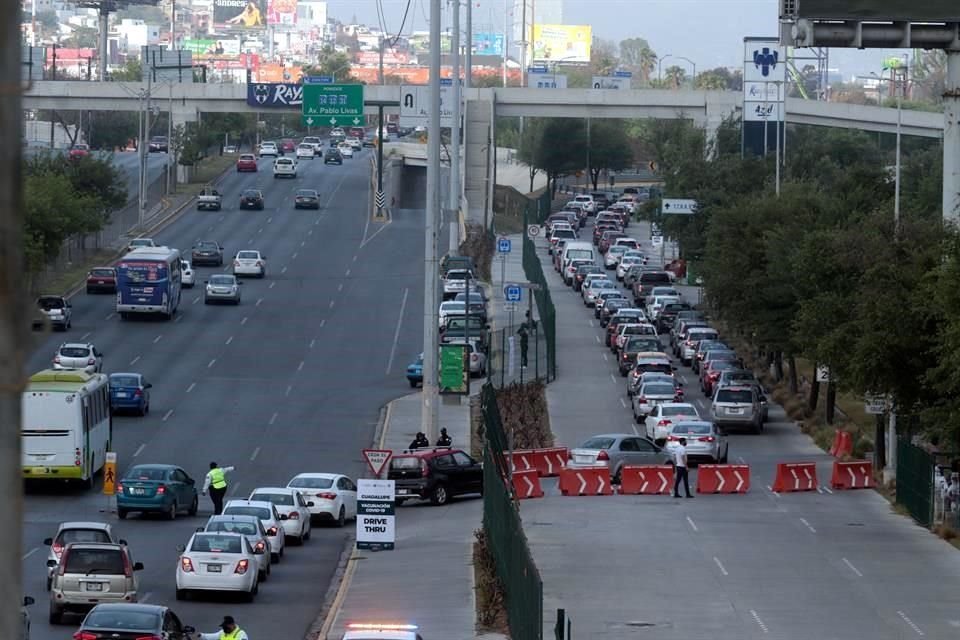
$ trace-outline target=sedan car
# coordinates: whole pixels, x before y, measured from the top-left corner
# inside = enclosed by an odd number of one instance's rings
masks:
[[[251,154],[241,154],[238,158],[236,164],[236,172],[258,172],[258,167],[256,155]]]
[[[122,603],[97,604],[86,616],[73,637],[79,640],[137,640],[141,638],[162,638],[166,640],[189,640],[196,631],[193,627],[182,623],[180,619],[170,608],[161,605]]]
[[[688,403],[669,402],[656,405],[644,420],[646,436],[655,442],[665,441],[669,435],[674,424],[684,421],[701,420],[695,405]]]
[[[58,370],[76,369],[96,374],[102,370],[103,362],[103,355],[94,345],[87,343],[62,343],[59,348],[53,360],[53,369]]]
[[[205,282],[204,301],[206,305],[222,302],[228,302],[238,306],[241,301],[240,283],[237,279],[235,275],[225,274],[214,274]]]
[[[281,155],[281,151],[276,143],[271,141],[260,142],[259,151],[259,156],[262,158],[267,156],[278,157]]]
[[[132,251],[138,248],[150,248],[158,246],[152,238],[141,237],[139,238],[135,238],[129,241],[127,248],[128,252]]]
[[[240,250],[235,256],[233,262],[233,274],[236,276],[254,276],[260,278],[266,277],[266,257],[256,250]]]
[[[150,411],[150,391],[152,384],[146,381],[143,375],[138,373],[111,373],[109,377],[110,403],[112,412],[119,412],[125,410],[132,410],[142,417]]]
[[[686,449],[688,460],[706,460],[715,464],[723,464],[727,463],[729,445],[726,435],[714,424],[707,421],[697,420],[679,422],[674,424],[668,437],[668,442],[677,442],[683,437],[686,441]]]
[[[315,158],[316,154],[314,145],[302,143],[297,146],[295,155],[297,160],[304,159],[309,159],[311,160]]]
[[[620,483],[621,472],[624,465],[658,465],[667,463],[670,457],[650,440],[633,434],[615,433],[598,435],[589,438],[578,447],[571,449],[569,453],[571,465],[589,465],[606,464],[609,468],[612,481],[616,484]]]
[[[211,241],[199,241],[191,250],[191,258],[193,265],[199,266],[203,265],[222,266],[224,260],[223,256],[224,252],[224,248],[217,242]]]
[[[101,522],[83,521],[69,521],[60,524],[54,537],[45,539],[43,544],[51,548],[47,557],[48,573],[46,587],[49,592],[51,585],[51,581],[66,545],[73,543],[105,543],[127,545],[126,541],[116,537],[110,524]]]
[[[142,464],[131,467],[118,482],[116,488],[117,514],[119,519],[125,519],[129,512],[156,513],[165,515],[167,519],[173,520],[182,512],[190,516],[196,515],[198,508],[198,491],[194,480],[181,468],[175,465],[163,464]]]
[[[287,487],[261,487],[253,490],[248,498],[252,501],[263,501],[272,503],[281,515],[286,515],[287,519],[282,521],[283,534],[301,546],[311,535],[311,514],[308,508],[315,503],[306,499],[300,489]]]
[[[308,508],[312,519],[331,521],[341,528],[348,519],[355,519],[357,514],[357,488],[353,481],[345,475],[328,473],[302,473],[297,475],[287,483],[287,487],[301,491],[304,498],[310,502]]]
[[[261,551],[257,554],[259,581],[265,581],[269,578],[272,568],[272,555],[265,552],[269,545],[267,533],[261,521],[256,516],[236,515],[214,515],[209,518],[204,528],[197,530],[209,533],[225,533],[240,534],[246,537],[254,551]]]
[[[90,156],[90,150],[89,145],[81,143],[75,143],[68,152],[68,158],[71,160],[79,160]]]
[[[417,359],[409,364],[406,368],[406,377],[411,388],[415,388],[423,382],[423,353],[418,355]]]
[[[181,553],[176,570],[176,600],[185,600],[191,594],[199,591],[228,592],[240,592],[248,602],[253,601],[259,590],[258,554],[266,552],[255,550],[244,535],[237,533],[214,533],[198,532],[193,534],[187,544],[178,548]]]
[[[639,424],[643,423],[646,418],[658,404],[673,402],[677,400],[676,386],[672,381],[668,383],[662,382],[649,382],[641,385],[637,391],[632,397],[632,408],[635,421]]]
[[[196,276],[192,266],[190,262],[185,260],[181,260],[181,284],[182,288],[191,289],[195,286]]]
[[[319,210],[320,206],[319,199],[319,195],[317,191],[312,189],[301,189],[296,192],[294,203],[295,209],[314,209]]]
[[[280,513],[272,503],[265,501],[259,501],[234,499],[227,502],[224,507],[223,514],[228,515],[250,515],[258,517],[266,530],[273,562],[278,562],[282,559],[285,548],[285,537],[282,526],[282,522],[288,520],[287,516]]]
[[[352,159],[354,156],[354,151],[353,147],[348,144],[344,143],[340,143],[337,148],[343,157]]]
[[[98,267],[88,271],[86,279],[86,293],[116,293],[116,269],[109,267]]]
[[[589,283],[589,287],[585,287],[583,297],[585,306],[590,307],[594,307],[599,292],[604,291],[612,291],[616,290],[616,285],[609,280],[598,280]]]
[[[247,189],[242,192],[239,205],[240,209],[249,209],[264,210],[265,204],[263,193],[257,189]]]

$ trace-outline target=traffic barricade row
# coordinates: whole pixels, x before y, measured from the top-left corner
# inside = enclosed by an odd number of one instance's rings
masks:
[[[800,462],[796,463],[781,463],[777,464],[775,480],[772,486],[772,491],[778,493],[788,492],[817,491],[818,485],[816,464],[811,462]]]
[[[513,470],[520,471],[536,470],[540,477],[556,477],[566,465],[568,457],[568,450],[565,446],[548,448],[528,450],[515,450],[512,454],[512,462]]]
[[[869,461],[852,461],[846,462],[836,461],[833,466],[833,470],[831,480],[831,488],[839,490],[873,488],[875,485],[873,474],[873,464]]]
[[[839,458],[852,455],[853,448],[852,439],[852,433],[838,429],[835,433],[834,439],[829,452],[831,456]]]
[[[564,467],[559,473],[559,486],[562,496],[609,495],[613,494],[609,467],[605,466],[588,466]]]
[[[534,468],[529,470],[517,470],[512,472],[512,481],[515,496],[519,499],[541,498],[544,494],[541,486],[539,474]]]
[[[750,469],[748,465],[742,464],[701,464],[698,469],[696,492],[702,494],[738,494],[747,493],[750,488]]]
[[[624,465],[620,471],[620,478],[621,482],[619,491],[620,495],[670,495],[673,489],[674,477],[674,468],[670,465]]]

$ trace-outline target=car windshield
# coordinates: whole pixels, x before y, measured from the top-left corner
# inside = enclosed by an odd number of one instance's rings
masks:
[[[162,481],[166,478],[167,470],[159,467],[145,466],[136,466],[128,470],[124,477],[124,480],[135,481]]]
[[[65,302],[62,298],[56,297],[52,297],[48,298],[41,298],[37,301],[40,308],[45,310],[56,309],[61,309],[65,307]]]
[[[719,360],[711,363],[710,368],[711,371],[721,371],[734,369],[738,366],[735,362],[728,360]]]
[[[466,308],[466,304],[461,302],[448,302],[442,304],[440,310],[443,314],[458,313],[464,313]]]
[[[673,396],[675,392],[674,386],[670,385],[655,383],[657,384],[645,384],[640,392],[644,395],[654,395]]]
[[[637,337],[629,339],[625,347],[625,351],[630,352],[655,351],[659,350],[660,346],[659,342],[655,339],[643,337]]]
[[[297,488],[323,489],[332,487],[333,483],[333,478],[311,477],[299,477],[293,479],[289,484],[289,486]]]
[[[231,553],[242,553],[242,546],[239,538],[232,536],[199,535],[194,537],[190,550],[194,552]]]
[[[399,456],[392,458],[390,463],[391,469],[398,470],[403,470],[420,469],[420,458],[415,456]]]
[[[297,196],[304,197],[317,197],[317,192],[313,190],[298,190]]]
[[[235,282],[234,277],[229,275],[219,275],[215,274],[210,276],[209,281],[210,285],[225,286],[232,286]]]
[[[284,493],[256,493],[249,499],[253,500],[270,502],[277,505],[283,505],[292,506],[295,504],[293,495]]]
[[[272,516],[270,509],[263,507],[244,505],[234,505],[225,509],[224,514],[231,515],[250,515],[255,516],[263,520],[269,520]]]
[[[118,387],[134,387],[139,386],[139,380],[137,376],[120,374],[112,374],[109,380],[111,386]]]
[[[91,270],[91,275],[102,277],[114,277],[115,273],[113,269],[109,268],[99,268]]]
[[[150,612],[125,610],[126,606],[122,607],[111,607],[103,609],[97,608],[90,612],[83,621],[83,629],[103,629],[121,631],[132,631],[145,634],[156,631],[160,628],[160,618],[158,614]]]
[[[260,197],[260,192],[255,190],[248,190],[250,189],[243,191],[243,196],[246,197]]]
[[[663,407],[663,415],[666,416],[695,415],[695,410],[690,407],[682,406],[670,406],[666,407]]]
[[[712,432],[712,427],[710,424],[692,423],[682,423],[673,427],[672,434],[677,435],[710,435]]]
[[[62,545],[73,543],[108,543],[112,542],[106,531],[99,529],[66,529],[61,531],[57,538],[57,542]]]
[[[153,241],[149,239],[135,239],[130,241],[130,246],[139,247],[149,247],[153,246]]]
[[[717,393],[716,402],[731,403],[751,404],[753,400],[752,392],[746,389],[740,390],[722,389]]]
[[[83,347],[64,347],[60,349],[60,355],[64,357],[75,358],[82,358],[90,356],[90,349]]]
[[[447,272],[446,279],[457,280],[465,280],[468,278],[469,272],[465,271],[460,271],[452,270]]]
[[[240,251],[237,255],[237,259],[251,259],[255,260],[260,258],[259,252],[253,251]]]
[[[615,438],[603,437],[595,437],[589,439],[582,444],[580,448],[587,449],[610,449],[613,445],[615,441]]]
[[[197,246],[198,250],[203,251],[218,251],[219,247],[216,243],[210,242],[200,242]]]
[[[67,556],[64,573],[120,575],[124,574],[124,564],[122,552],[116,548],[99,548],[93,549],[82,548],[78,549],[71,549]]]
[[[244,154],[240,156],[239,160],[244,161],[255,161],[255,156],[254,156],[250,154]]]
[[[259,533],[258,528],[253,522],[243,522],[228,520],[215,520],[207,525],[205,531],[210,532],[217,532],[236,533],[246,535],[256,535]]]

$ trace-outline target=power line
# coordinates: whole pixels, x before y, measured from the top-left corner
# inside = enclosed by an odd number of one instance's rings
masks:
[[[393,41],[390,45],[391,47],[395,46],[401,35],[403,33],[411,5],[412,0],[407,0],[407,3],[404,12],[402,20],[401,25]]]

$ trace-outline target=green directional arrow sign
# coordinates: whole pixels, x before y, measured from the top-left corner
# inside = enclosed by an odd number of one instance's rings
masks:
[[[302,115],[303,123],[308,126],[323,124],[333,126],[345,122],[349,118],[361,118],[363,114],[364,101],[363,96],[363,85],[355,84],[305,84],[303,88]],[[307,121],[312,118],[312,122]]]

